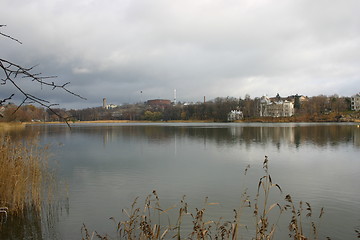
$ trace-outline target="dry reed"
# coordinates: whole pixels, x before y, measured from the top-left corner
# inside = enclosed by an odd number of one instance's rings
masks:
[[[25,128],[25,124],[21,123],[5,122],[0,122],[0,132],[16,130],[23,130]]]
[[[206,206],[217,204],[218,203],[209,203],[206,197],[204,207],[200,209],[196,208],[194,212],[189,211],[188,203],[185,201],[185,197],[176,205],[166,209],[161,208],[159,198],[155,190],[147,197],[143,208],[138,206],[138,198],[136,198],[129,210],[123,210],[126,216],[126,220],[117,222],[114,218],[110,218],[115,222],[117,233],[116,239],[185,239],[243,239],[241,234],[244,229],[249,234],[248,228],[254,229],[254,235],[249,239],[264,240],[278,239],[276,232],[280,218],[286,212],[290,212],[290,218],[288,226],[289,234],[289,238],[294,240],[319,239],[319,229],[320,221],[324,213],[323,207],[321,210],[316,222],[312,219],[314,214],[310,204],[300,201],[299,205],[295,204],[289,194],[285,196],[284,201],[270,203],[270,193],[274,189],[282,195],[282,190],[279,185],[273,182],[268,169],[268,158],[265,156],[263,167],[265,174],[259,179],[257,193],[253,202],[245,189],[242,195],[239,208],[234,210],[234,217],[228,221],[221,218],[217,220],[208,219],[206,212]],[[102,235],[95,231],[90,233],[84,224],[82,228],[82,240],[88,240],[96,238],[101,239],[114,239],[107,235]],[[252,211],[254,220],[254,226],[245,226],[239,223],[243,216],[242,212],[246,207]],[[173,209],[177,210],[178,214],[176,223],[172,225],[169,218],[164,222],[161,216],[166,215]],[[182,228],[184,220],[190,222],[185,217],[190,219],[191,230]],[[310,232],[306,234],[304,230],[306,224]],[[245,168],[245,175],[248,170],[250,166]],[[360,230],[356,230],[359,239]]]
[[[42,199],[45,190],[44,186],[52,181],[51,174],[48,170],[48,164],[47,160],[48,154],[47,147],[39,147],[37,140],[19,141],[14,141],[9,137],[5,137],[0,140],[0,207],[6,208],[6,213],[19,215],[27,208],[32,208],[40,211],[41,207]],[[50,190],[46,189],[47,194],[50,196]]]

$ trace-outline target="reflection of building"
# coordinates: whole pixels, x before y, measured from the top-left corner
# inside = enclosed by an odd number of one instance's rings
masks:
[[[263,96],[260,100],[260,116],[277,117],[289,117],[294,115],[294,103],[287,100],[275,99],[277,100],[270,100],[267,96]]]
[[[353,132],[354,133],[353,138],[353,142],[355,146],[360,147],[360,127],[358,124],[356,128]]]
[[[357,94],[352,96],[351,99],[351,110],[358,111],[360,111],[360,93]]]
[[[237,110],[232,110],[228,115],[228,121],[232,121],[239,120],[243,119],[243,113],[241,111]]]

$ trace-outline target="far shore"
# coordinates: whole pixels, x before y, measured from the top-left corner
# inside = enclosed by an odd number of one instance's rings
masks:
[[[233,123],[336,123],[347,122],[360,123],[360,113],[356,113],[348,114],[347,113],[341,114],[331,113],[333,114],[311,115],[307,115],[287,117],[256,117],[233,121]],[[0,122],[0,130],[5,130],[18,128],[22,128],[27,125],[40,124],[69,124],[70,126],[73,124],[87,124],[91,123],[93,124],[100,123],[98,124],[107,123],[221,123],[220,121],[208,120],[163,120],[159,121],[137,120],[96,120],[92,121],[69,121],[66,123],[65,121],[61,121],[43,122],[39,121],[27,122]]]
[[[205,120],[177,120],[159,121],[155,121],[135,120],[95,120],[93,121],[70,121],[68,122],[70,125],[73,124],[80,124],[85,123],[83,124],[90,123],[167,123],[212,123],[215,121]],[[22,124],[64,124],[67,122],[56,121],[52,122],[25,122]]]
[[[238,120],[231,122],[221,122],[224,123],[334,123],[349,122],[360,123],[360,119],[353,119],[345,121],[321,120],[323,119],[316,120],[314,121],[301,119],[287,118],[251,118],[253,119]],[[100,123],[222,123],[218,122],[209,120],[179,120],[157,121],[134,120],[96,120],[92,121],[68,121],[69,124],[77,124]],[[21,124],[66,124],[66,122],[56,121],[52,122],[25,122]]]

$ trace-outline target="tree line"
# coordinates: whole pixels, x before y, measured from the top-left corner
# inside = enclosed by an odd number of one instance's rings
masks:
[[[25,105],[17,106],[11,103],[6,105],[1,106],[0,113],[2,117],[0,121],[18,121],[22,122],[37,121],[58,121],[64,119],[68,119],[72,121],[118,120],[146,120],[150,121],[189,120],[204,120],[224,122],[228,120],[228,113],[232,110],[238,110],[242,112],[245,119],[258,118],[259,112],[260,98],[252,98],[247,94],[245,98],[225,97],[218,97],[210,101],[190,104],[179,103],[168,105],[149,105],[145,103],[126,104],[113,109],[105,109],[102,107],[95,107],[75,110],[57,109],[50,110],[46,108],[36,107],[33,105]],[[295,110],[295,116],[308,116],[332,114],[340,114],[351,110],[351,99],[348,97],[341,97],[337,95],[326,96],[322,95],[305,98],[306,99],[300,102],[300,96],[296,95],[293,98]]]
[[[74,117],[75,120],[85,121],[98,120],[146,120],[150,121],[189,120],[205,120],[223,122],[228,121],[228,115],[231,110],[238,110],[242,112],[245,119],[258,118],[259,116],[260,98],[252,98],[247,94],[245,98],[225,97],[218,97],[210,101],[194,103],[190,104],[178,103],[170,105],[148,105],[144,103],[128,104],[112,109],[105,109],[101,107],[66,111],[69,115]],[[327,96],[322,95],[310,97],[300,103],[299,98],[294,97],[295,116],[305,116],[320,115],[332,113],[338,114],[351,110],[351,99],[348,97],[341,97],[337,95]]]

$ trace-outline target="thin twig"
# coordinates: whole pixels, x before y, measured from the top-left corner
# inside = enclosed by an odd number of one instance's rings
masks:
[[[1,32],[0,31],[0,35],[1,35],[14,41],[19,42],[17,43],[22,44],[22,42],[17,39],[12,37],[9,35],[5,34]],[[0,27],[6,27],[6,25],[0,25]]]
[[[68,93],[72,95],[80,98],[85,100],[87,99],[78,94],[72,91],[67,88],[70,82],[67,82],[63,84],[56,84],[52,79],[56,78],[56,76],[45,76],[41,73],[34,73],[33,70],[36,66],[26,68],[5,59],[0,59],[0,71],[2,70],[4,76],[0,79],[1,85],[5,85],[8,83],[13,86],[23,97],[23,102],[16,108],[15,112],[19,110],[20,107],[29,102],[36,103],[44,107],[64,121],[68,124],[68,118],[63,116],[55,111],[52,107],[58,105],[51,102],[45,99],[35,96],[28,92],[24,89],[19,86],[17,79],[27,79],[30,81],[35,82],[41,85],[41,87],[48,86],[52,88],[52,90],[61,89]],[[6,34],[0,32],[0,35],[22,44],[20,41]],[[9,98],[0,99],[0,105],[11,99],[16,93],[12,93]],[[4,27],[7,25],[0,25],[0,27]]]

